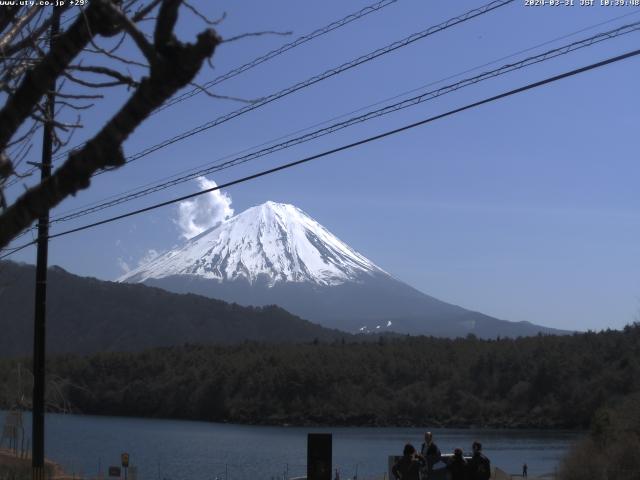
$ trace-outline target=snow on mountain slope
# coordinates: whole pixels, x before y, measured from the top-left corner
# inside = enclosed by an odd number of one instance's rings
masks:
[[[510,322],[493,318],[431,297],[394,278],[340,240],[298,208],[291,205],[268,202],[247,210],[192,238],[180,246],[129,272],[120,278],[121,282],[143,283],[177,293],[191,293],[249,306],[277,305],[300,317],[323,326],[355,333],[393,331],[397,333],[457,337],[472,333],[482,338],[494,338],[498,335],[514,337],[540,333],[562,333],[525,322]]]
[[[259,279],[273,285],[278,282],[307,282],[325,286],[338,285],[348,281],[356,281],[364,275],[387,274],[372,262],[351,248],[332,234],[315,220],[293,205],[268,202],[261,205],[253,207],[207,231],[187,241],[183,246],[167,252],[148,263],[123,275],[118,282],[139,282],[176,275],[192,275],[207,279],[232,280],[243,278],[253,284]]]

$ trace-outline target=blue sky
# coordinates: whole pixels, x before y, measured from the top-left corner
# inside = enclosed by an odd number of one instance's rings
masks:
[[[226,190],[235,213],[270,199],[299,206],[343,240],[400,279],[437,298],[504,319],[579,330],[621,327],[633,320],[640,308],[640,216],[638,145],[640,127],[638,83],[640,60],[636,58],[472,110],[371,144]],[[537,49],[532,54],[640,19],[640,7],[580,7],[578,0],[573,7],[527,7],[520,1],[423,40],[150,155],[122,169],[97,177],[90,188],[52,211],[55,215],[228,155],[616,17],[628,16]],[[401,1],[283,55],[214,88],[216,93],[249,99],[262,97],[485,3],[484,1]],[[216,174],[208,179],[220,183],[415,121],[560,72],[638,48],[639,32],[453,93],[423,104]],[[293,31],[291,37],[257,36],[220,46],[213,59],[215,70],[204,68],[198,80],[204,82],[278,46],[366,6],[370,1],[192,2],[213,18],[226,11],[227,17],[217,28],[223,37],[266,30]],[[78,274],[113,280],[122,273],[121,265],[135,266],[150,250],[161,251],[182,241],[176,205],[50,242],[50,261]],[[125,145],[127,155],[242,106],[238,103],[198,96],[151,117]],[[200,184],[193,182],[53,228],[55,232],[197,190]],[[76,142],[85,138],[123,101],[125,92],[110,92],[101,106],[85,114],[85,129],[75,137]],[[180,22],[180,38],[189,39],[205,26],[185,11]],[[34,247],[15,255],[13,259],[35,263]]]

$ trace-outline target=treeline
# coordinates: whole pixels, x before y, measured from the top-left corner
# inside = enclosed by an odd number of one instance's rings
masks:
[[[107,353],[89,356],[56,356],[48,360],[49,378],[59,379],[56,388],[72,408],[83,413],[193,419],[261,424],[406,425],[585,428],[589,426],[593,413],[608,402],[640,391],[640,326],[634,325],[619,331],[495,340],[426,338],[422,337],[382,338],[376,343],[354,343],[346,342],[273,345],[247,343],[235,346],[187,346],[155,349],[139,353]],[[20,360],[3,360],[0,364],[0,403],[6,409],[15,397],[15,376]]]
[[[327,341],[350,335],[303,320],[276,306],[246,307],[191,294],[177,294],[139,284],[128,284],[109,282],[73,275],[56,266],[48,270],[47,331],[47,352],[55,354],[67,353],[82,354],[110,351],[140,351],[150,348],[188,343],[219,344],[235,344],[247,339],[259,342],[308,342],[316,338]],[[34,318],[33,289],[35,282],[35,267],[0,260],[0,357],[17,357],[30,354],[33,346],[33,322],[25,320]]]
[[[636,479],[640,477],[640,457],[638,453],[640,449],[640,394],[635,393],[598,410],[593,418],[590,434],[575,446],[564,459],[560,466],[559,475],[559,480],[625,480]]]

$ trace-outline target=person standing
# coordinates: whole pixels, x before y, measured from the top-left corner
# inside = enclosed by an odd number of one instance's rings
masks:
[[[473,454],[468,463],[468,476],[469,480],[487,480],[491,478],[491,468],[490,461],[482,452],[482,444],[476,440],[472,445]]]
[[[421,447],[421,454],[424,460],[425,465],[422,471],[422,479],[430,478],[429,476],[433,470],[433,466],[441,459],[441,454],[440,450],[437,445],[433,440],[433,434],[430,432],[426,432],[424,436],[425,440]]]
[[[522,476],[523,478],[527,478],[528,476],[528,468],[527,463],[524,463],[522,469]]]
[[[447,465],[447,468],[450,473],[450,480],[468,480],[468,467],[467,462],[464,458],[462,449],[456,448],[454,452],[453,456]]]
[[[396,463],[392,468],[392,473],[396,480],[419,480],[419,474],[422,463],[417,454],[415,447],[410,444],[406,444],[403,450],[403,457],[399,460]]]

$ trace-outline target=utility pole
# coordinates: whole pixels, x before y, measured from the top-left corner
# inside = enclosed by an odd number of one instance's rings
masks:
[[[32,480],[45,480],[44,459],[45,374],[46,302],[47,273],[48,259],[49,209],[38,218],[38,229],[35,304],[34,335],[33,366],[34,382],[33,390],[32,429]],[[47,181],[51,174],[55,104],[56,81],[54,79],[46,96],[45,119],[43,131],[42,159],[41,168],[41,182]],[[53,48],[59,31],[60,9],[53,7],[52,19],[49,42],[50,52]]]

